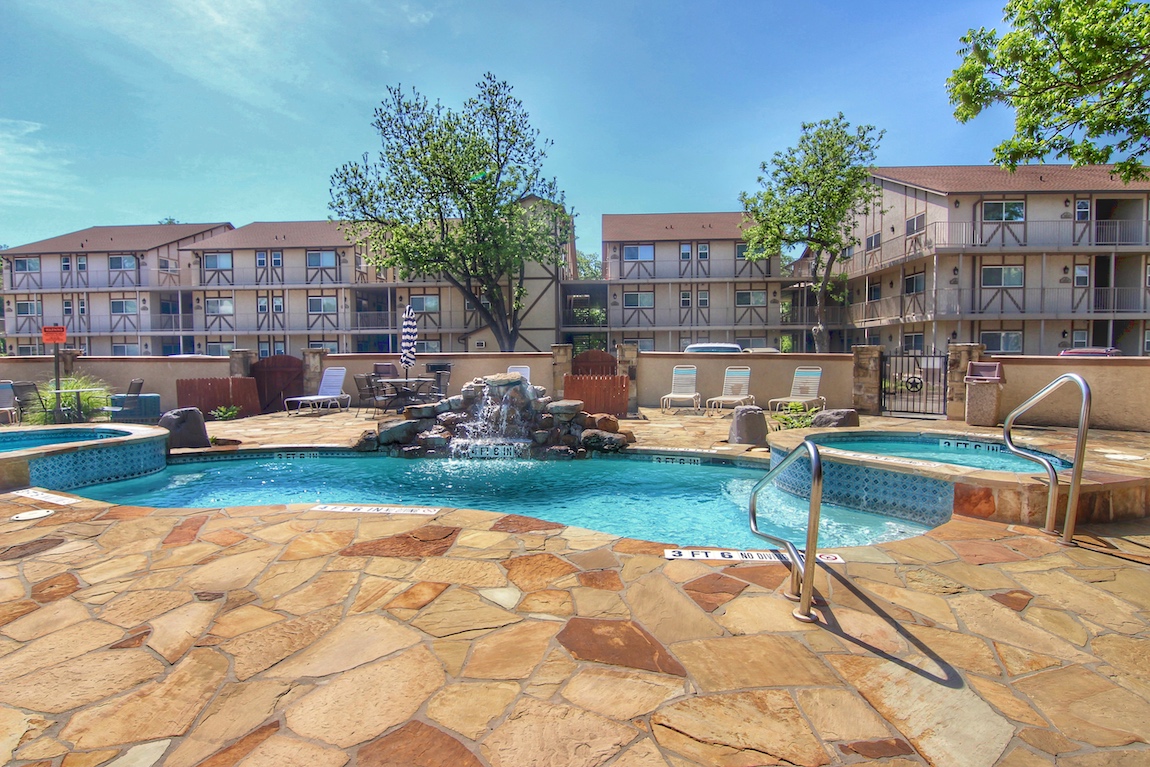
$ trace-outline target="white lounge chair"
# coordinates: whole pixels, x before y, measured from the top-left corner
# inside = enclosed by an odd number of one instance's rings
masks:
[[[530,375],[531,371],[528,366],[513,366],[515,365],[507,367],[507,373],[519,373],[523,378],[526,383],[530,384]]]
[[[324,370],[317,394],[297,397],[288,397],[283,400],[284,408],[290,416],[292,411],[291,404],[295,405],[294,411],[297,415],[305,405],[309,410],[324,409],[329,409],[333,406],[341,410],[350,408],[351,396],[343,392],[343,385],[346,375],[346,367],[331,367]]]
[[[722,395],[706,399],[706,408],[709,416],[718,413],[726,406],[734,407],[739,405],[755,403],[755,397],[749,393],[750,377],[751,371],[749,367],[743,366],[728,366],[725,371]]]
[[[672,391],[661,398],[660,409],[665,412],[669,410],[674,401],[689,401],[696,412],[700,410],[701,396],[696,389],[697,368],[693,365],[678,365],[673,368]]]
[[[793,403],[799,403],[808,407],[812,404],[818,404],[822,407],[826,408],[826,398],[818,394],[821,377],[821,367],[813,366],[800,366],[795,369],[790,396],[770,399],[768,403],[768,409],[778,411]]]

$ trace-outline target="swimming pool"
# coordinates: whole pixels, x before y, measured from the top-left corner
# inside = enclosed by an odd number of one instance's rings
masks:
[[[826,447],[837,450],[929,462],[950,464],[994,471],[1024,473],[1043,472],[1041,465],[1011,453],[1001,441],[971,438],[963,435],[875,432],[850,432],[846,433],[821,433],[810,435],[809,439],[821,448]],[[1071,468],[1072,463],[1055,455],[1038,451],[1031,451],[1050,459],[1057,471]]]
[[[166,464],[168,430],[151,426],[120,424],[113,428],[97,424],[76,424],[65,426],[24,426],[0,431],[0,492],[23,489],[31,486],[54,490],[69,490],[103,482],[123,479],[161,470]]]
[[[408,460],[351,453],[313,453],[304,455],[263,453],[229,460],[176,462],[157,474],[85,488],[83,495],[108,502],[168,508],[193,508],[297,503],[404,505],[471,508],[524,515],[601,532],[683,546],[716,546],[740,549],[771,548],[748,530],[747,512],[750,490],[767,470],[726,465],[682,466],[625,457],[563,462],[520,460]],[[819,547],[855,546],[909,537],[928,530],[928,526],[824,503]],[[766,520],[770,532],[804,546],[807,500],[773,488],[760,495],[760,525]]]
[[[93,441],[128,436],[129,432],[105,427],[91,428],[39,428],[33,429],[24,427],[0,432],[0,452],[8,452],[40,447]]]

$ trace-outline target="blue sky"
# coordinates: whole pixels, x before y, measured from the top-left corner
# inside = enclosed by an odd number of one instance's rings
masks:
[[[0,6],[5,42],[0,81],[0,244],[15,246],[96,225],[153,223],[169,215],[183,222],[326,219],[330,174],[340,165],[379,147],[369,122],[388,85],[402,84],[457,108],[487,70],[510,83],[551,147],[545,171],[556,179],[576,213],[579,249],[599,252],[601,214],[739,210],[738,193],[756,190],[760,163],[797,142],[801,124],[843,114],[852,124],[868,123],[887,130],[877,158],[880,165],[982,164],[1010,130],[1012,115],[1002,108],[961,126],[953,118],[943,83],[958,61],[959,38],[969,27],[1001,26],[1003,0],[992,2],[744,2],[588,0],[573,2],[327,0],[5,0]]]

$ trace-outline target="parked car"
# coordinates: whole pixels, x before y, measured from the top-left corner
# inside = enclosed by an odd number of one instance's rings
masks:
[[[688,345],[683,352],[734,353],[738,353],[743,351],[741,346],[736,343],[697,343]]]
[[[1122,356],[1122,350],[1112,347],[1078,347],[1074,348],[1063,349],[1059,352],[1059,356],[1102,356],[1107,357]]]

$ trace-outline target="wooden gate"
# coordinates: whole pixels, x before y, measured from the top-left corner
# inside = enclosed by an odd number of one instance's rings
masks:
[[[266,413],[283,410],[283,398],[303,395],[303,360],[290,355],[276,355],[259,360],[251,365],[250,372],[256,383],[261,412]]]
[[[572,360],[572,375],[614,376],[617,369],[617,363],[615,357],[607,352],[599,350],[589,350],[575,356]]]
[[[590,413],[605,413],[624,418],[627,414],[629,393],[629,377],[625,375],[564,375],[564,399],[579,400],[584,401],[584,410]]]
[[[241,377],[206,379],[176,379],[177,404],[179,408],[192,407],[198,408],[207,418],[214,409],[223,406],[240,406],[240,416],[245,417],[259,414],[257,409],[258,399],[254,379]]]

